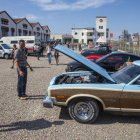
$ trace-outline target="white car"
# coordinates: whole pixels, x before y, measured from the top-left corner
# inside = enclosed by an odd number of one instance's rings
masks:
[[[0,43],[0,57],[2,57],[6,59],[9,59],[10,57],[11,51],[12,53],[12,48],[6,44],[4,43]]]

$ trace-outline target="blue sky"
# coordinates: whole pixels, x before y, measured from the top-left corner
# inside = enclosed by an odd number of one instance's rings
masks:
[[[107,28],[109,28],[109,32],[114,34],[114,39],[117,39],[118,37],[121,33],[123,29],[124,29],[128,30],[130,34],[135,33],[140,33],[140,0],[0,0],[1,4],[1,9],[0,11],[4,10],[8,12],[11,17],[14,18],[26,17],[29,21],[30,22],[40,22],[41,25],[48,25],[50,29],[52,34],[71,34],[71,30],[74,26],[78,28],[95,27],[95,20],[96,16],[107,16]]]

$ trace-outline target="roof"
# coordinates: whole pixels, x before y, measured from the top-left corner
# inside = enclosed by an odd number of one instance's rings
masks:
[[[18,24],[20,22],[26,18],[17,18],[12,20],[16,21],[14,22]]]
[[[44,30],[47,26],[48,28],[47,24],[46,26],[41,26]]]
[[[6,11],[0,11],[0,14],[4,12]]]
[[[42,29],[44,30],[40,24],[39,22],[34,22],[36,23],[31,23],[29,24],[33,27],[38,24],[39,24]]]
[[[96,16],[96,18],[108,18],[105,16]]]
[[[30,24],[33,28],[38,22],[34,23],[30,23]]]

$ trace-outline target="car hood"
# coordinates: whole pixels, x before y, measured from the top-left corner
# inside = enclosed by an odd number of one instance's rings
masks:
[[[96,64],[92,62],[86,58],[75,52],[61,45],[58,45],[54,48],[57,50],[73,59],[79,62],[93,70],[95,72],[101,75],[112,82],[115,82],[109,75],[106,71],[106,70],[102,68]]]

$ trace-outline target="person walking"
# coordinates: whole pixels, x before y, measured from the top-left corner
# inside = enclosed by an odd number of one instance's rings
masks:
[[[58,65],[59,59],[58,60],[59,54],[59,53],[56,49],[55,51],[56,44],[55,42],[54,47],[54,56],[56,60],[56,65]]]
[[[35,43],[34,48],[35,57],[37,57],[37,43],[36,45]]]
[[[15,44],[14,43],[13,47],[10,57],[11,59],[12,57],[12,65],[11,69],[15,68],[14,67],[14,54],[16,49],[17,51],[17,48]]]
[[[82,50],[81,45],[80,43],[79,45],[79,51],[81,51]]]
[[[40,49],[40,43],[37,47],[37,59],[40,60],[39,58],[40,56],[40,51],[41,47]]]
[[[40,47],[41,48],[40,51],[41,54],[39,55],[43,57],[43,51],[44,49],[42,44]]]
[[[74,50],[74,42],[72,45],[72,50]]]
[[[27,96],[28,98],[29,96],[25,94],[26,92],[27,75],[27,66],[29,67],[32,72],[33,70],[28,63],[26,59],[25,50],[24,51],[25,46],[25,42],[24,40],[20,40],[19,43],[19,50],[18,48],[15,52],[15,58],[14,56],[16,67],[17,67],[18,81],[17,86],[18,98],[22,100],[25,100]]]
[[[48,59],[49,65],[51,65],[51,43],[49,41],[48,48],[47,46],[46,52]]]
[[[28,53],[28,49],[25,47],[24,49],[26,57],[27,60]]]
[[[77,50],[77,44],[75,44],[75,50]]]

